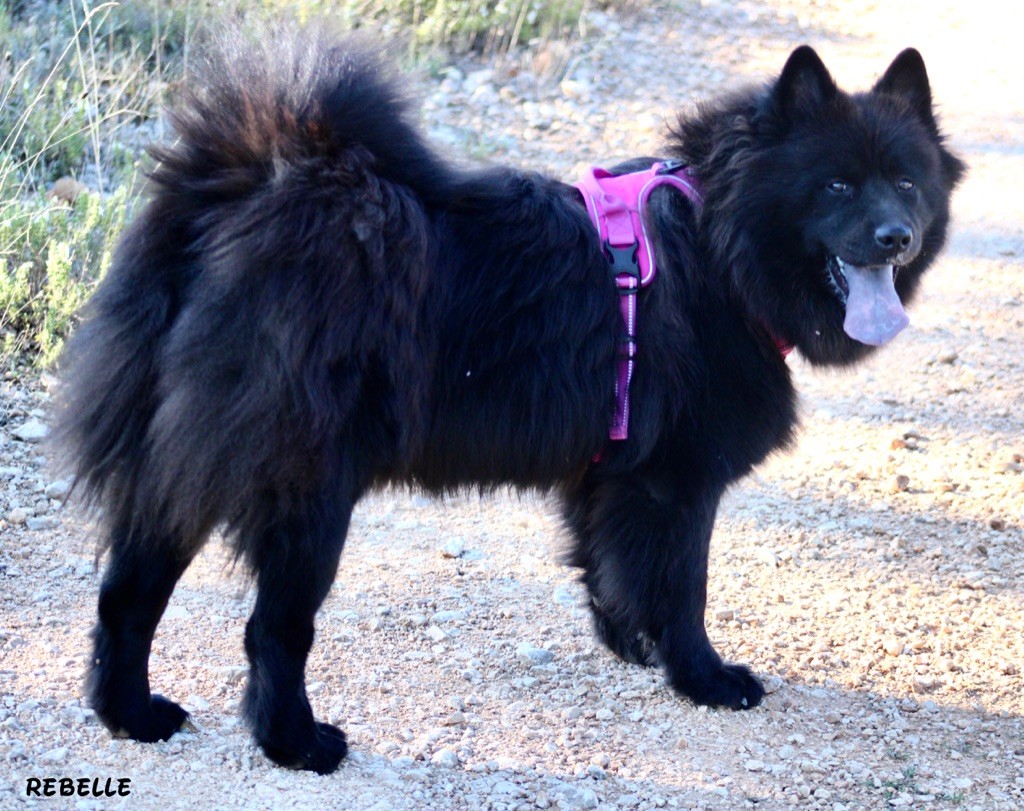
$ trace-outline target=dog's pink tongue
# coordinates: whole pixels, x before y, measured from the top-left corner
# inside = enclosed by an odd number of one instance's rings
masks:
[[[844,325],[844,330],[851,338],[868,345],[881,346],[893,338],[910,323],[895,289],[892,266],[865,268],[844,264],[842,269],[849,286]]]

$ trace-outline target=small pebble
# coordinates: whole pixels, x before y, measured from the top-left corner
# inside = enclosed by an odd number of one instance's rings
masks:
[[[441,768],[452,769],[457,768],[461,762],[457,754],[450,749],[442,748],[434,753],[430,759],[430,764]]]
[[[65,481],[55,481],[46,486],[44,493],[48,499],[64,500],[70,491],[71,486],[69,482]]]
[[[455,711],[444,719],[442,723],[446,726],[459,726],[465,724],[466,720],[465,714],[461,711]]]
[[[68,750],[66,747],[59,747],[48,751],[39,756],[39,760],[46,763],[52,763],[56,764],[63,763],[67,760]]]
[[[426,636],[434,642],[439,642],[448,638],[448,635],[442,629],[435,625],[430,625],[425,631]]]
[[[453,559],[461,557],[465,551],[465,542],[463,538],[459,537],[453,537],[445,543],[441,550],[442,557]]]
[[[898,656],[902,654],[904,649],[904,644],[899,638],[888,638],[883,643],[883,648],[886,654],[890,656]]]
[[[527,643],[522,643],[517,647],[516,652],[517,657],[521,663],[530,666],[551,663],[554,659],[554,654],[549,650],[535,647]]]
[[[49,435],[49,428],[43,423],[37,420],[31,420],[13,429],[11,433],[14,437],[28,443],[39,443]]]

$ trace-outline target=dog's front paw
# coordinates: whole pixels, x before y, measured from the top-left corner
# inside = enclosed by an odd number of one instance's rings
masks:
[[[699,705],[718,706],[739,710],[755,708],[763,699],[765,692],[761,683],[746,666],[730,664],[719,661],[716,666],[703,667],[680,676],[670,676],[673,688]]]
[[[261,746],[266,755],[277,764],[292,769],[312,771],[324,776],[335,771],[347,753],[347,742],[344,732],[337,727],[324,723],[315,723],[314,728],[304,740],[297,742],[277,743],[270,741],[261,741]]]

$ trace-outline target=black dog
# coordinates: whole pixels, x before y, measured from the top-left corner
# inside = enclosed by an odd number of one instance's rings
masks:
[[[79,485],[104,514],[109,561],[102,587],[89,687],[96,714],[114,733],[145,741],[166,740],[187,720],[181,707],[149,691],[148,656],[155,628],[177,580],[215,527],[223,529],[254,573],[259,592],[244,640],[251,666],[244,711],[266,755],[284,765],[330,773],[347,751],[342,731],[314,719],[303,687],[316,612],[335,575],[352,507],[370,487],[406,481],[433,493],[507,484],[558,491],[601,639],[626,661],[661,664],[673,689],[701,704],[750,709],[760,703],[763,687],[746,668],[721,661],[704,628],[708,548],[718,502],[725,488],[793,437],[796,398],[778,343],[789,343],[814,364],[850,365],[896,333],[906,320],[902,310],[945,241],[950,194],[965,168],[942,144],[923,60],[913,49],[900,54],[869,93],[844,94],[811,48],[796,49],[775,82],[703,107],[674,130],[664,156],[687,164],[704,197],[699,207],[673,187],[654,190],[646,210],[659,276],[639,294],[628,440],[608,441],[623,324],[609,262],[577,190],[553,179],[513,170],[462,171],[438,159],[417,133],[398,90],[368,51],[309,29],[256,41],[239,37],[208,59],[173,118],[179,141],[157,149],[151,200],[124,237],[115,260],[70,348],[62,420]]]

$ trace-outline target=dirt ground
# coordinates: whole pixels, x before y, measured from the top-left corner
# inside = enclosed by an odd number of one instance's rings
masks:
[[[795,451],[773,459],[725,499],[713,543],[708,630],[723,656],[751,664],[771,690],[761,708],[743,713],[700,710],[673,696],[658,673],[622,664],[594,643],[575,574],[558,563],[564,542],[552,503],[533,497],[465,498],[441,504],[411,493],[381,493],[358,508],[338,581],[321,613],[307,677],[317,715],[346,728],[353,754],[338,772],[326,778],[274,768],[255,747],[237,717],[247,671],[241,633],[254,596],[214,542],[181,582],[156,638],[151,665],[153,688],[190,708],[197,730],[151,746],[111,738],[88,709],[80,691],[98,584],[89,529],[63,502],[67,484],[55,479],[34,436],[45,431],[48,380],[3,380],[0,432],[0,808],[468,809],[856,808],[1024,809],[1024,562],[1024,395],[1024,118],[1022,13],[1001,2],[704,2],[665,2],[624,17],[591,14],[589,37],[570,57],[568,81],[547,84],[470,64],[421,82],[426,126],[454,154],[532,166],[570,177],[584,165],[657,150],[661,122],[680,106],[746,79],[770,77],[798,43],[813,43],[845,88],[865,88],[907,44],[924,52],[949,139],[972,169],[956,197],[954,238],[911,312],[912,326],[868,365],[840,374],[813,372],[796,356],[790,360],[802,392],[804,425]],[[131,779],[127,797],[25,797],[31,777]]]

